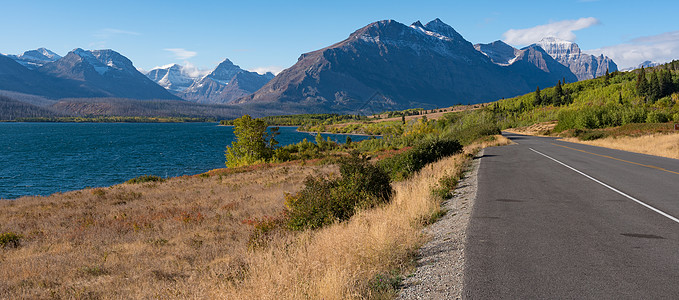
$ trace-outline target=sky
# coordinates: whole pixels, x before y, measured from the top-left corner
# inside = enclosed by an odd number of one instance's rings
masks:
[[[440,0],[418,1],[373,1],[369,0],[317,1],[290,0],[286,1],[182,1],[128,0],[106,1],[99,0],[77,1],[14,1],[0,0],[0,54],[19,54],[27,50],[45,47],[63,56],[73,49],[112,49],[129,58],[137,68],[145,70],[173,63],[188,65],[198,70],[210,70],[226,58],[245,69],[261,72],[268,71],[278,72],[293,65],[301,54],[323,48],[347,38],[352,32],[375,21],[390,19],[409,25],[418,20],[424,23],[437,18],[450,25],[471,43],[487,43],[500,39],[516,47],[526,46],[548,35],[574,41],[587,53],[608,55],[617,63],[620,69],[635,66],[646,60],[661,62],[679,58],[679,23],[676,18],[679,1],[652,1],[574,0],[548,1],[446,1]]]

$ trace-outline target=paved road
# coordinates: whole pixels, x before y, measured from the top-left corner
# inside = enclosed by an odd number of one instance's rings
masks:
[[[679,164],[679,160],[669,159],[559,141],[549,138],[533,137],[504,133],[518,145],[486,149],[479,171],[479,188],[468,231],[466,250],[465,283],[464,298],[471,299],[679,299],[679,219]],[[636,200],[652,207],[647,207]]]

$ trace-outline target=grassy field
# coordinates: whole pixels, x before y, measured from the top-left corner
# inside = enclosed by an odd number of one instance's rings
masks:
[[[240,299],[257,298],[280,299],[316,298],[328,299],[389,298],[395,295],[400,276],[412,266],[413,255],[426,238],[420,230],[439,216],[441,198],[431,191],[441,187],[442,178],[459,178],[473,153],[480,147],[508,142],[500,136],[486,138],[485,143],[467,146],[465,152],[430,164],[406,180],[392,184],[396,194],[388,204],[360,211],[348,221],[314,230],[298,231],[280,230],[269,233],[265,243],[252,243],[258,221],[276,218],[284,208],[285,194],[302,189],[305,177],[337,176],[337,165],[320,165],[301,161],[218,170],[195,176],[187,176],[166,180],[75,191],[46,197],[26,197],[0,203],[0,233],[16,233],[20,238],[16,244],[4,244],[0,249],[0,298],[81,298],[85,299],[154,298],[225,298]]]
[[[650,134],[633,136],[612,136],[588,141],[584,141],[577,138],[565,138],[566,141],[591,145],[627,151],[652,155],[665,157],[679,159],[679,133],[661,134],[663,133],[654,133]]]
[[[10,201],[0,201],[0,232],[14,232],[23,236],[18,247],[0,247],[0,298],[7,299],[31,298],[160,298],[193,297],[212,298],[221,294],[232,284],[245,276],[252,251],[248,245],[253,229],[246,221],[276,214],[283,209],[284,192],[294,192],[302,187],[305,176],[337,173],[337,167],[332,165],[316,166],[288,165],[256,168],[240,173],[222,172],[218,175],[174,178],[166,181],[136,184],[123,184],[107,188],[88,189],[43,197],[25,197]]]

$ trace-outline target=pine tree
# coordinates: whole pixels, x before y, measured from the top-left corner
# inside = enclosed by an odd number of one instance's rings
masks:
[[[534,106],[538,106],[542,104],[542,98],[540,94],[540,90],[538,85],[536,88],[536,89],[534,97]]]
[[[609,70],[607,67],[606,72],[604,78],[604,85],[607,86],[609,85],[609,81],[610,75]]]
[[[661,70],[660,75],[659,81],[660,85],[660,97],[664,97],[670,95],[674,92],[671,71],[669,70],[669,66],[668,66],[663,70]]]
[[[642,66],[637,76],[636,88],[637,90],[638,95],[645,96],[647,96],[649,92],[649,87],[647,79],[646,79],[644,67]]]
[[[660,86],[656,71],[653,71],[650,76],[649,85],[649,94],[651,102],[655,102],[660,96],[661,92],[660,90]]]
[[[623,105],[623,100],[621,90],[619,93],[618,103],[621,105]]]
[[[552,103],[556,106],[557,106],[561,105],[562,101],[563,91],[561,83],[560,79],[555,87],[555,94],[552,100]]]

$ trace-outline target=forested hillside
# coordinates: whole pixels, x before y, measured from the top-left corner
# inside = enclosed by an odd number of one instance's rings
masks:
[[[557,131],[572,129],[591,129],[618,126],[633,123],[662,123],[670,121],[679,121],[679,60],[652,68],[643,68],[629,72],[613,72],[595,79],[565,84],[560,83],[555,87],[542,90],[538,88],[535,92],[509,99],[501,100],[491,105],[483,113],[491,115],[497,120],[502,128],[523,126],[546,121],[558,121]]]

